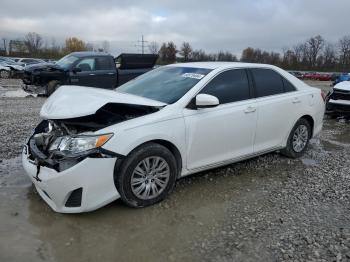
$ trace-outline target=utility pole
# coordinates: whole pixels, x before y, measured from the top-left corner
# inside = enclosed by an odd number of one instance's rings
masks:
[[[145,47],[148,47],[148,45],[144,44],[149,42],[145,40],[144,39],[144,35],[142,35],[141,40],[142,41],[138,40],[138,42],[137,40],[138,44],[134,46],[139,47],[141,47],[142,53],[143,55],[144,53]]]

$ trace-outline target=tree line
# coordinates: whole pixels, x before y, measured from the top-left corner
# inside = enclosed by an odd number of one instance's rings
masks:
[[[350,71],[350,36],[345,36],[339,39],[337,43],[331,43],[326,41],[321,35],[308,38],[303,42],[288,48],[283,48],[282,52],[273,52],[250,47],[244,49],[241,54],[240,59],[235,55],[228,51],[220,51],[216,53],[206,53],[203,49],[194,50],[188,42],[184,42],[178,50],[174,42],[163,43],[157,52],[155,41],[150,44],[150,53],[159,53],[161,64],[165,64],[177,62],[204,61],[236,61],[252,63],[261,63],[272,64],[288,70],[301,70],[306,71],[310,70],[325,71]]]
[[[340,71],[350,71],[350,35],[342,37],[335,43],[329,42],[319,35],[309,38],[302,42],[286,48],[283,48],[281,52],[268,51],[257,48],[249,47],[244,49],[239,58],[230,51],[219,51],[215,53],[209,53],[201,49],[194,49],[189,42],[183,42],[178,48],[173,41],[165,42],[160,45],[156,42],[151,42],[148,47],[151,54],[159,54],[158,64],[168,64],[178,62],[205,61],[237,61],[255,63],[264,63],[276,65],[288,70],[295,70]],[[11,40],[2,37],[4,47],[0,48],[0,55],[6,55],[22,57],[36,57],[52,59],[58,59],[67,54],[76,51],[102,51],[109,52],[110,46],[108,41],[104,41],[98,46],[88,43],[75,37],[70,37],[66,39],[63,46],[56,43],[55,38],[49,43],[39,34],[34,32],[30,32],[21,39]]]
[[[110,45],[108,41],[103,41],[100,46],[96,46],[91,43],[87,43],[82,40],[75,37],[70,37],[65,39],[63,46],[57,43],[53,37],[49,43],[39,34],[35,32],[29,32],[22,38],[17,39],[13,40],[13,39],[2,38],[2,49],[0,46],[0,55],[8,55],[14,57],[27,57],[36,58],[55,59],[59,59],[65,55],[77,51],[102,51],[109,52]]]

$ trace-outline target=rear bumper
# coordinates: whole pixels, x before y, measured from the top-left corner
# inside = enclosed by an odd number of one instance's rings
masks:
[[[116,158],[86,158],[75,165],[63,171],[59,172],[51,168],[41,165],[37,176],[37,167],[33,160],[28,158],[28,151],[25,147],[22,154],[22,160],[24,169],[32,181],[40,195],[45,201],[54,211],[64,213],[76,213],[92,211],[101,207],[119,198],[120,197],[114,183],[114,169]],[[74,205],[68,204],[72,199],[72,192],[78,193],[74,195],[75,199]],[[78,204],[76,201],[78,198]]]

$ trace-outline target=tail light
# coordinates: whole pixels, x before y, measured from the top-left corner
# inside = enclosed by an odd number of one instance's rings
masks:
[[[326,102],[327,94],[323,91],[321,89],[321,96],[324,102]]]

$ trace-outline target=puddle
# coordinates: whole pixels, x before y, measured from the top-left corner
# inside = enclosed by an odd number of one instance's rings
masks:
[[[0,164],[0,221],[6,221],[0,224],[0,261],[109,261],[117,259],[121,261],[202,261],[202,255],[196,245],[204,238],[210,238],[227,220],[227,210],[233,206],[238,213],[253,206],[259,207],[261,203],[268,203],[271,188],[277,188],[293,178],[289,175],[295,171],[302,173],[306,166],[314,166],[318,164],[312,156],[326,151],[344,148],[349,138],[349,128],[338,127],[345,124],[334,121],[325,123],[325,130],[320,139],[312,140],[310,152],[300,161],[287,159],[276,154],[271,154],[182,179],[178,183],[173,193],[162,203],[144,209],[133,209],[125,206],[120,201],[116,201],[94,212],[81,214],[59,214],[52,211],[33,189],[21,166],[20,157],[8,160],[3,160]],[[337,140],[341,145],[333,145],[330,141]]]
[[[24,188],[29,187],[31,186],[31,182],[29,178],[30,177],[25,176],[24,173],[21,162],[21,157],[17,157],[12,159],[1,160],[0,165],[0,188],[7,187]]]

